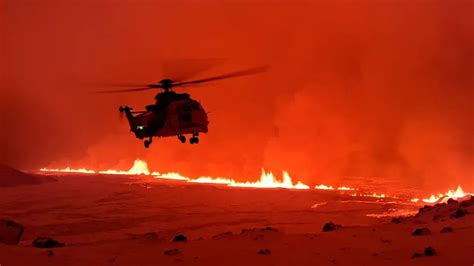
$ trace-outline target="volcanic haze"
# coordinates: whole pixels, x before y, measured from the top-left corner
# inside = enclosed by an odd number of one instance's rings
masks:
[[[152,168],[165,172],[178,171],[188,176],[224,176],[245,182],[247,176],[258,176],[262,167],[278,172],[285,169],[305,183],[326,182],[349,176],[364,176],[395,179],[406,185],[438,189],[460,185],[473,192],[473,137],[474,39],[474,1],[415,0],[379,1],[237,1],[65,0],[7,0],[0,3],[3,53],[1,91],[2,121],[0,162],[23,169],[36,169],[46,166],[61,167],[65,166],[110,169],[127,167],[137,158],[144,158]],[[186,88],[210,113],[209,133],[201,136],[200,145],[182,145],[174,138],[156,140],[148,151],[130,132],[126,121],[119,119],[117,106],[127,104],[139,110],[153,101],[154,92],[102,95],[90,92],[107,89],[108,84],[155,82],[163,78],[197,78],[260,65],[271,65],[271,70],[260,75],[220,81],[207,85]]]

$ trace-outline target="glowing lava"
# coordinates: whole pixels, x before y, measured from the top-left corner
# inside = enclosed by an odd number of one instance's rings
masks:
[[[234,180],[220,177],[215,178],[211,177],[201,177],[194,179],[187,177],[181,175],[177,173],[167,173],[163,174],[157,173],[152,174],[157,178],[169,179],[178,180],[182,180],[191,183],[216,184],[226,185],[230,187],[238,187],[261,188],[276,188],[299,189],[309,189],[310,187],[304,184],[299,181],[295,184],[293,184],[292,180],[287,171],[283,171],[283,180],[279,181],[271,172],[266,172],[262,168],[262,173],[259,181],[253,182],[238,182]]]
[[[255,182],[235,182],[228,185],[235,187],[243,187],[266,188],[278,188],[301,189],[309,189],[310,187],[304,184],[299,181],[295,184],[293,184],[292,180],[287,171],[283,171],[283,181],[278,181],[271,172],[267,173],[262,168],[262,173],[259,181]]]
[[[423,200],[421,201],[427,203],[446,202],[449,198],[456,199],[463,198],[470,195],[474,195],[474,194],[470,193],[464,192],[459,184],[456,190],[450,190],[447,192],[443,194],[441,193],[437,195],[437,196],[433,194],[428,198],[421,199]],[[416,202],[420,199],[412,199],[413,202]]]
[[[82,168],[77,169],[73,169],[69,167],[65,167],[67,168],[59,169],[55,169],[41,168],[40,171],[43,172],[53,172],[70,173],[79,173],[90,174],[97,173],[93,170],[90,170]]]
[[[103,171],[99,171],[100,174],[109,174],[128,175],[142,175],[140,174],[146,175],[150,175],[150,171],[149,171],[147,163],[145,161],[138,159],[136,159],[133,166],[128,171],[124,171],[116,170],[111,169]]]
[[[297,189],[311,189],[308,185],[304,184],[300,181],[293,183],[292,179],[287,171],[283,171],[281,180],[277,179],[272,172],[267,172],[263,169],[259,180],[254,182],[249,181],[245,182],[238,182],[232,179],[221,177],[208,177],[190,178],[175,172],[164,173],[154,172],[150,172],[147,163],[141,159],[136,159],[132,167],[126,171],[110,169],[103,171],[96,171],[83,168],[75,169],[68,167],[61,169],[55,169],[41,168],[40,172],[70,173],[93,174],[97,173],[102,174],[127,175],[150,175],[155,178],[176,180],[190,183],[217,184],[232,187],[255,188],[274,188]],[[314,189],[321,190],[334,190],[343,193],[350,192],[349,196],[360,197],[377,198],[381,199],[386,198],[397,198],[384,194],[380,194],[373,192],[359,192],[359,189],[345,186],[341,186],[337,187],[328,185],[321,184],[314,187]],[[422,202],[429,203],[445,202],[450,198],[456,199],[465,197],[474,194],[465,192],[459,185],[456,190],[450,190],[446,193],[436,195],[434,194],[427,198],[422,199],[416,198],[411,199],[411,202],[416,203]]]
[[[343,186],[335,188],[333,186],[329,186],[322,184],[321,184],[314,187],[315,189],[324,190],[335,190],[346,191],[350,191],[357,190],[357,189],[349,187]]]
[[[334,190],[334,187],[330,186],[327,186],[322,184],[314,187],[315,189],[324,190]]]

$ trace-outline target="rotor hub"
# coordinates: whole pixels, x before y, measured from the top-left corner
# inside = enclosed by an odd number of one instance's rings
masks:
[[[173,80],[169,79],[164,79],[162,80],[158,83],[162,85],[161,86],[165,91],[169,91],[173,86]]]

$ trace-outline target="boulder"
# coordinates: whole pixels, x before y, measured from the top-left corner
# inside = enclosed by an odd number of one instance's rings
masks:
[[[393,218],[392,218],[391,222],[397,224],[401,223],[402,220],[401,217],[395,217]]]
[[[341,225],[333,223],[334,222],[329,222],[325,224],[322,229],[323,232],[328,232],[333,231],[337,229],[342,227]]]
[[[11,220],[6,220],[0,219],[0,242],[11,245],[17,245],[19,242],[24,231],[24,226],[21,225]]]
[[[262,255],[271,255],[271,251],[268,249],[260,249],[257,253],[257,254]]]
[[[418,228],[411,234],[414,236],[419,236],[430,235],[431,233],[430,229],[428,228]]]
[[[37,248],[53,248],[64,247],[65,245],[65,244],[51,238],[45,237],[37,237],[36,239],[32,241],[32,245]]]
[[[177,235],[173,238],[172,242],[173,241],[174,242],[185,242],[187,241],[187,237],[181,234]]]
[[[432,256],[436,255],[436,252],[434,248],[430,246],[428,247],[426,247],[424,251],[424,255],[427,256]]]
[[[465,215],[469,212],[465,209],[460,208],[456,210],[452,215],[453,218],[460,218],[465,216]]]
[[[449,198],[447,202],[447,204],[451,205],[452,204],[456,204],[459,202],[457,200],[450,198]]]
[[[266,227],[261,229],[261,231],[274,232],[278,232],[278,229],[268,226]]]

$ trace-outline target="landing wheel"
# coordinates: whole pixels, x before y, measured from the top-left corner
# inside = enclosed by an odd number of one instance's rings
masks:
[[[199,138],[197,137],[194,137],[190,138],[190,143],[193,144],[198,144],[199,142]]]
[[[186,141],[186,137],[183,135],[178,135],[178,139],[182,142],[180,143],[185,143]]]
[[[152,142],[152,141],[151,137],[149,140],[145,140],[144,143],[144,147],[147,148],[149,147]]]

